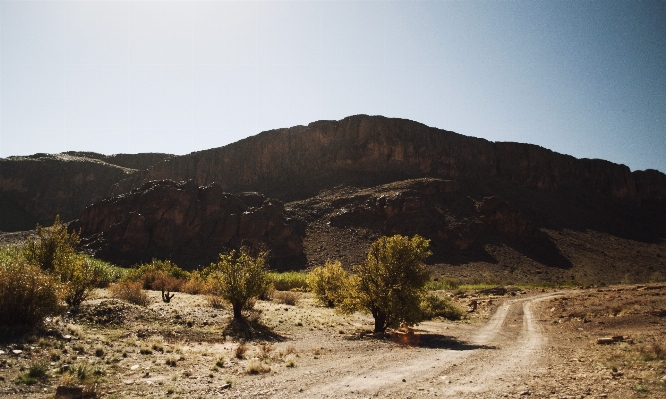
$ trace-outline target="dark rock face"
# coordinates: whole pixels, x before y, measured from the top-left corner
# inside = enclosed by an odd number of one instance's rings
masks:
[[[282,202],[254,193],[228,194],[217,183],[201,188],[195,182],[179,183],[168,181],[147,182],[140,188],[120,196],[104,200],[86,208],[82,216],[71,224],[70,229],[81,229],[84,246],[101,258],[124,265],[149,261],[154,257],[172,260],[180,266],[191,269],[200,266],[206,266],[218,258],[219,253],[245,245],[255,250],[270,249],[271,262],[274,267],[300,268],[302,261],[302,240],[303,228],[298,222],[290,220],[285,214]]]
[[[471,183],[501,180],[523,187],[552,191],[579,190],[591,192],[637,207],[643,198],[651,198],[653,192],[666,189],[663,174],[655,171],[638,183],[636,175],[628,167],[601,160],[578,159],[533,145],[504,142],[496,143],[426,126],[412,121],[375,116],[357,115],[338,121],[320,121],[304,126],[268,131],[226,146],[173,158],[155,165],[152,169],[132,176],[118,184],[114,192],[119,194],[150,180],[162,179],[183,180],[192,179],[202,186],[216,181],[230,192],[256,191],[288,201],[311,197],[321,190],[344,184],[368,187],[411,178],[433,177]]]
[[[558,252],[551,241],[536,226],[534,222],[503,199],[495,196],[476,201],[455,181],[429,178],[402,181],[365,189],[342,187],[325,191],[310,199],[288,203],[288,208],[308,224],[304,247],[309,266],[321,264],[328,259],[341,259],[345,265],[353,265],[363,261],[367,249],[371,242],[380,236],[398,234],[410,236],[417,234],[431,240],[433,255],[429,262],[454,262],[454,257],[463,252],[473,259],[489,261],[490,257],[483,247],[489,242],[504,244],[514,247],[526,256],[548,265],[566,269],[571,266]]]
[[[34,229],[37,222],[49,226],[56,214],[60,214],[63,220],[68,221],[78,217],[86,206],[111,195],[111,189],[115,183],[138,171],[134,167],[144,168],[171,156],[167,154],[123,154],[107,156],[102,154],[69,152],[64,154],[36,154],[32,156],[0,159],[0,231],[14,231]]]
[[[56,214],[60,214],[63,221],[71,220],[78,216],[85,207],[110,195],[113,184],[135,171],[96,160],[66,155],[56,155],[38,154],[31,157],[14,157],[0,160],[0,204],[3,216],[1,220],[0,230],[11,231],[33,229],[37,222],[48,225],[52,222]]]

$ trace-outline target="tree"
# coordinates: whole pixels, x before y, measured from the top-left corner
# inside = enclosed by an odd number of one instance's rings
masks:
[[[429,249],[429,241],[417,235],[411,238],[399,235],[389,237],[381,237],[371,245],[365,262],[354,268],[356,275],[352,276],[350,283],[351,290],[340,306],[341,311],[348,312],[358,309],[371,313],[375,320],[374,332],[383,332],[388,328],[396,328],[403,324],[410,326],[422,321],[423,316],[420,307],[422,299],[425,294],[425,284],[429,279],[429,274],[423,262],[431,253]]]
[[[270,288],[271,283],[267,273],[266,258],[268,253],[264,252],[260,253],[255,257],[250,254],[248,248],[242,247],[238,253],[234,250],[227,254],[220,254],[220,259],[217,263],[211,264],[206,272],[212,284],[212,291],[227,301],[232,305],[234,319],[241,320],[243,310],[250,307],[256,298],[266,293]]]
[[[78,232],[69,233],[66,225],[61,223],[59,215],[57,215],[53,224],[50,228],[44,228],[38,224],[36,228],[38,238],[29,238],[24,250],[25,259],[31,264],[39,267],[44,271],[58,278],[63,287],[63,298],[68,305],[75,307],[87,298],[92,290],[95,279],[94,266],[87,257],[75,253],[80,240]]]
[[[308,275],[307,280],[308,286],[310,290],[314,295],[317,301],[321,304],[332,308],[343,300],[345,289],[348,285],[350,276],[342,267],[340,261],[333,261],[327,260],[324,266],[315,267]]]

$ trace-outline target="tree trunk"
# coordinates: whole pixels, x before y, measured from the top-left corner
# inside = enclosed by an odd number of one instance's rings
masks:
[[[374,316],[375,322],[374,332],[376,333],[383,332],[386,330],[386,319],[385,315],[380,313],[376,313]]]
[[[233,311],[233,315],[234,319],[240,320],[243,319],[241,312],[242,310],[242,306],[239,304],[232,304]]]

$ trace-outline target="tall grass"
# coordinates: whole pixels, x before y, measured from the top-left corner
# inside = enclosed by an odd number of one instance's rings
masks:
[[[274,288],[279,291],[299,291],[304,292],[308,290],[307,277],[307,273],[292,271],[282,273],[274,272],[268,273],[268,277],[273,284]]]

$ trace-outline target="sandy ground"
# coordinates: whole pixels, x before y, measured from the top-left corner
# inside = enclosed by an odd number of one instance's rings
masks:
[[[18,342],[4,342],[1,347],[0,396],[40,398],[53,396],[57,386],[66,383],[85,386],[100,397],[119,398],[293,398],[426,398],[437,397],[470,398],[534,397],[541,398],[595,398],[665,397],[666,345],[662,316],[666,314],[666,287],[623,286],[565,290],[536,290],[523,295],[500,297],[479,297],[472,293],[456,300],[465,305],[474,298],[482,303],[467,321],[457,322],[439,320],[422,323],[410,333],[375,337],[368,333],[373,319],[361,314],[342,316],[314,304],[308,293],[303,295],[295,306],[266,301],[257,302],[262,327],[244,340],[228,329],[229,311],[208,306],[205,297],[178,294],[169,305],[158,301],[158,293],[150,293],[155,302],[145,309],[113,300],[101,289],[80,314],[50,321],[51,334]],[[16,379],[41,360],[49,363],[48,375],[34,385],[16,384]],[[599,345],[596,339],[608,336],[623,336],[610,345]],[[247,352],[237,358],[236,353],[243,340]]]

